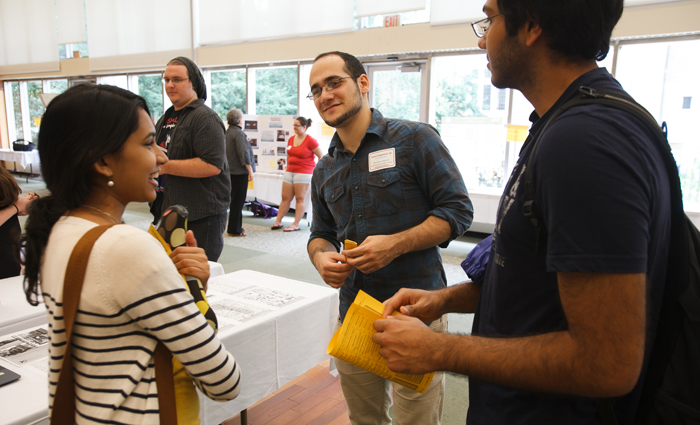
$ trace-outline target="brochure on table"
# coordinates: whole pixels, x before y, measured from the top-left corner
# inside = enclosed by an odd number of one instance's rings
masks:
[[[257,171],[262,172],[281,172],[285,170],[287,165],[287,157],[286,152],[290,137],[294,135],[293,128],[294,116],[290,115],[243,115],[243,128],[250,143],[252,148]]]

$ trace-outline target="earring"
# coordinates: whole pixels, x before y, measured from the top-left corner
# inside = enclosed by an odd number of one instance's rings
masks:
[[[111,180],[110,179],[107,183],[107,186],[112,187],[114,186],[114,182]]]

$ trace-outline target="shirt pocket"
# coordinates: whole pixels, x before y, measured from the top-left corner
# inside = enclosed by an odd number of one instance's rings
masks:
[[[337,183],[337,184],[324,188],[324,199],[338,226],[343,227],[348,223],[352,210],[349,200],[349,196],[345,193],[345,189],[342,183]]]
[[[370,204],[375,213],[385,215],[394,213],[404,206],[405,202],[402,189],[399,170],[391,170],[380,173],[373,173],[368,176],[367,181]]]

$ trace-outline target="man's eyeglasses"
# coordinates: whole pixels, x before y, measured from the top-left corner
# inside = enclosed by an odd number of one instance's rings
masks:
[[[330,92],[337,88],[341,85],[343,80],[348,79],[354,79],[360,76],[350,76],[348,77],[344,77],[338,78],[334,80],[329,81],[325,86],[312,89],[310,93],[306,97],[311,100],[315,100],[321,96],[323,89],[324,89],[328,92]]]
[[[161,78],[161,81],[165,84],[167,85],[168,83],[173,82],[174,84],[178,84],[183,82],[189,80],[189,78],[172,78],[174,79],[166,78]]]
[[[471,23],[473,29],[477,37],[482,38],[485,34],[489,27],[493,18],[503,14],[499,13],[494,15],[489,16],[481,20]]]

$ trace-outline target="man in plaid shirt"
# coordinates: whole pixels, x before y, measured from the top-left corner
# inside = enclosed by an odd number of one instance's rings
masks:
[[[327,155],[320,160],[313,173],[312,186],[313,218],[308,249],[311,260],[327,284],[340,290],[340,324],[358,292],[362,290],[381,301],[388,299],[401,288],[439,289],[446,286],[446,278],[438,247],[444,247],[467,231],[473,218],[473,208],[459,170],[436,130],[428,124],[385,118],[368,104],[369,80],[361,63],[354,56],[340,52],[328,52],[316,57],[310,76],[310,96],[325,122],[336,130]],[[389,381],[340,360],[336,360],[343,391],[348,404],[352,424],[391,424],[388,409],[391,403]],[[438,372],[424,395],[400,386],[394,388],[394,413],[399,424],[440,424],[444,387],[444,375]],[[359,247],[339,252],[344,239],[356,241]],[[435,331],[446,330],[446,317],[430,323]]]

